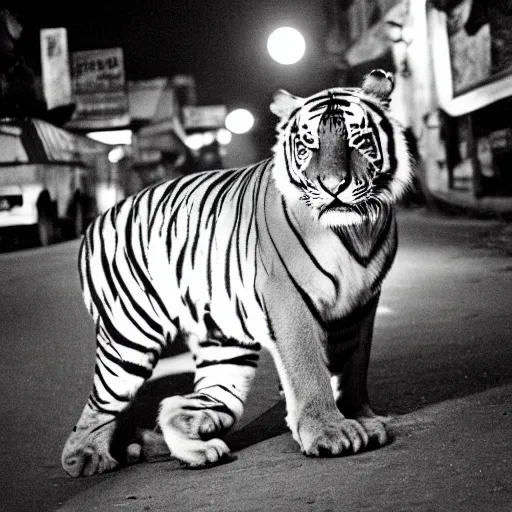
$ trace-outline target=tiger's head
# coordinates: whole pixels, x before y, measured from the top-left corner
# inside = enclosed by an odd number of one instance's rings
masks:
[[[410,160],[402,130],[399,124],[388,115],[388,107],[394,82],[391,74],[381,70],[374,70],[365,78],[361,88],[333,88],[322,91],[307,98],[300,98],[282,90],[277,92],[271,105],[271,111],[282,119],[277,127],[278,140],[274,148],[275,159],[274,176],[278,188],[287,200],[304,201],[323,224],[332,227],[343,225],[358,224],[379,214],[381,208],[397,201],[410,183],[412,175]]]

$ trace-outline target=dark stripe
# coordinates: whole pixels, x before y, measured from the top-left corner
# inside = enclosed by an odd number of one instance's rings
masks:
[[[243,330],[245,334],[249,339],[254,340],[254,338],[250,332],[246,324],[247,316],[245,309],[242,302],[240,301],[238,295],[236,298],[236,312]]]
[[[219,401],[214,404],[209,404],[204,407],[195,407],[191,405],[184,406],[180,407],[184,410],[202,410],[207,409],[228,414],[232,419],[236,418],[234,413],[228,407],[228,406]]]
[[[128,374],[146,379],[151,375],[152,371],[142,366],[117,358],[111,354],[107,352],[103,346],[99,342],[98,345],[106,359],[111,361],[122,369]]]
[[[206,387],[199,390],[202,394],[206,388],[207,389],[214,387],[217,387],[229,393],[230,394],[243,404],[244,404],[243,400],[232,391],[226,387],[222,385],[218,384],[214,384]]]
[[[240,175],[239,173],[227,174],[228,179],[217,193],[210,208],[207,223],[211,218],[213,222],[211,229],[208,247],[206,275],[208,291],[208,298],[211,299],[212,287],[212,250],[216,227],[215,222],[216,218],[220,215],[219,211],[222,207],[231,186],[239,179]],[[226,259],[226,266],[228,263],[228,259]]]
[[[254,250],[254,266],[255,270],[253,284],[253,294],[260,308],[263,310],[263,303],[260,297],[256,282],[257,281],[259,265],[257,265],[258,257],[258,251],[260,248],[260,238],[258,221],[255,215],[254,222],[255,239]],[[271,175],[273,168],[273,160],[268,160],[260,174],[253,202],[255,209],[264,208],[264,204],[265,196],[260,195],[263,179],[266,173]],[[270,175],[267,180],[267,187],[268,185],[268,181],[273,178]]]
[[[187,217],[187,226],[186,233],[182,237],[183,243],[180,249],[176,263],[176,271],[177,283],[179,287],[180,285],[183,274],[183,267],[185,255],[188,243],[190,224],[190,214]],[[199,235],[196,231],[196,239]]]
[[[246,179],[244,184],[239,194],[239,198],[237,204],[237,212],[235,224],[236,228],[236,252],[237,264],[238,272],[242,286],[244,286],[244,281],[243,277],[242,264],[240,250],[240,235],[242,227],[245,226],[248,231],[249,226],[245,223],[242,215],[243,213],[243,205],[245,201],[245,196],[250,184],[252,183],[253,173],[247,174],[249,179]],[[247,206],[249,206],[252,212],[254,205],[251,205],[251,197],[247,202]]]
[[[386,262],[379,275],[377,279],[372,286],[372,290],[376,290],[380,289],[381,284],[388,273],[392,265],[395,258],[398,246],[398,230],[396,224],[396,219],[394,219],[393,224],[394,229],[393,244],[392,252],[387,255]]]
[[[109,394],[115,399],[122,402],[129,402],[131,397],[127,396],[122,396],[116,393],[110,386],[106,381],[102,374],[102,373],[98,365],[96,365],[95,368],[95,375],[98,376],[104,387]]]
[[[117,265],[113,264],[113,270],[119,287],[122,289],[131,305],[133,308],[152,330],[156,332],[162,336],[163,332],[161,325],[156,321],[147,313],[143,307],[139,305],[137,301],[135,300],[126,283],[126,279],[121,275],[118,269]],[[147,334],[148,338],[149,337],[161,345],[161,339],[160,339],[153,335]]]
[[[84,278],[82,268],[82,260],[87,257],[86,246],[88,242],[87,238],[85,235],[83,239],[79,250],[78,259],[78,271],[81,289],[84,290]]]
[[[107,258],[104,244],[102,244],[100,248],[101,262],[103,273],[107,281],[109,289],[113,296],[115,300],[118,295],[117,290],[110,272],[110,263]],[[100,217],[99,226],[100,233],[103,233],[104,230],[105,216]]]
[[[111,338],[120,345],[137,351],[143,353],[152,353],[156,359],[158,357],[159,353],[153,349],[148,349],[148,348],[133,342],[120,333],[113,324],[104,308],[103,303],[100,299],[95,289],[92,281],[92,277],[90,273],[90,268],[88,268],[87,279],[91,295],[91,298],[94,303],[103,322],[105,329],[109,336]],[[147,374],[148,370],[144,369]],[[137,364],[132,366],[138,366]]]
[[[259,354],[248,354],[222,360],[217,360],[203,361],[195,366],[198,369],[219,365],[225,365],[229,364],[231,365],[242,366],[257,367],[257,363],[259,359]]]
[[[143,288],[147,294],[150,294],[152,299],[156,301],[162,313],[167,314],[168,318],[169,318],[166,307],[150,280],[138,264],[131,244],[132,236],[132,226],[128,221],[125,232],[126,240],[124,254],[127,262],[134,279],[138,279],[141,283]]]
[[[214,347],[221,347],[222,345],[220,340],[216,339],[210,339],[202,341],[201,341],[198,343],[199,347],[203,348]]]
[[[283,147],[284,145],[284,152],[283,150],[284,155],[286,172],[287,172],[290,182],[294,184],[299,187],[302,187],[302,185],[294,176],[291,171],[292,166],[290,160],[290,156],[294,156],[294,149],[295,148],[291,147],[292,141],[290,141],[288,137],[284,142]],[[297,120],[295,120],[293,125],[292,130],[297,127]]]
[[[231,281],[230,277],[231,263],[231,253],[234,235],[237,233],[236,241],[237,249],[237,265],[240,277],[243,282],[239,248],[239,235],[238,235],[242,221],[242,202],[249,183],[253,173],[248,173],[241,176],[236,189],[232,194],[238,194],[235,209],[234,225],[229,238],[227,246],[227,251],[225,269],[225,284],[228,296],[231,300]]]
[[[209,209],[208,220],[214,217],[216,218],[220,215],[217,214],[222,210],[222,207],[231,187],[239,178],[239,173],[232,173],[226,174],[226,180],[219,189],[213,198],[212,203]]]
[[[198,323],[198,318],[197,309],[190,297],[189,288],[187,288],[185,293],[182,297],[182,300],[184,300],[184,303],[189,310],[191,314],[194,321]]]
[[[112,411],[103,407],[94,399],[92,395],[90,395],[88,400],[90,404],[91,409],[96,410],[100,412],[111,414],[113,412]]]
[[[253,180],[253,184],[252,195],[251,199],[252,203],[251,213],[249,218],[246,232],[245,249],[246,249],[245,254],[246,260],[248,257],[249,239],[251,232],[251,227],[254,219],[257,207],[257,192],[261,183],[261,178],[262,174],[261,170],[262,166],[265,169],[268,165],[269,159],[258,166],[257,171],[259,176],[255,173],[256,178],[258,183],[258,187],[254,186],[255,184]]]
[[[262,308],[263,310],[265,315],[267,326],[268,331],[271,339],[275,342],[276,341],[275,332],[269,315],[268,310],[265,303],[263,301]]]
[[[107,400],[104,400],[100,398],[97,390],[95,386],[94,386],[91,394],[97,404],[102,404],[106,405],[111,404],[111,402]]]
[[[190,395],[186,395],[185,398],[190,398],[211,404],[215,404],[222,403],[218,400],[214,398],[209,395],[202,393],[198,392],[200,393],[194,393]],[[198,380],[201,380],[205,377],[202,377],[202,378]]]
[[[162,347],[162,339],[144,330],[141,326],[131,315],[123,301],[119,301],[120,305],[125,314],[129,319],[132,324],[144,337],[153,341]],[[137,304],[129,299],[129,300],[132,305],[133,306]],[[140,308],[143,314],[146,313]]]
[[[110,373],[112,376],[116,377],[120,376],[119,375],[106,365],[102,358],[100,353],[98,353],[97,356],[98,356],[98,360],[102,363],[106,371]]]
[[[313,316],[320,325],[325,328],[325,323],[315,306],[311,298],[297,282],[292,275],[287,266],[275,243],[273,238],[268,227],[267,221],[266,223],[268,234],[276,253],[284,268],[290,280]],[[266,221],[266,215],[264,220]]]
[[[144,263],[145,268],[148,268],[148,262],[146,252],[147,247],[145,245],[143,239],[143,227],[141,222],[139,220],[139,242],[142,256],[143,260],[143,265]]]
[[[394,130],[392,124],[384,113],[382,109],[370,102],[362,100],[367,107],[374,115],[376,114],[380,117],[378,130],[375,130],[377,134],[381,129],[386,133],[388,140],[388,146],[385,152],[389,157],[390,170],[393,172],[396,170],[397,164],[396,151],[394,137]],[[382,157],[384,156],[384,151],[380,148]],[[370,116],[372,120],[374,124],[373,116]]]
[[[166,189],[156,204],[153,211],[153,215],[149,222],[148,229],[149,233],[153,230],[153,226],[155,222],[159,211],[164,208],[164,203],[166,203],[171,199],[173,191],[177,188],[176,195],[178,195],[184,189],[185,189],[189,182],[186,178],[179,178],[175,180],[170,181]],[[161,184],[157,184],[153,186],[155,189],[161,186]]]
[[[309,258],[315,266],[323,275],[329,279],[334,287],[337,295],[339,289],[339,285],[335,277],[324,269],[312,253],[293,223],[289,215],[285,202],[284,197],[282,197],[282,205],[285,217],[288,224],[297,239]]]
[[[248,344],[249,343],[243,343],[240,341],[234,338],[224,338],[221,342],[223,347],[237,347],[250,349],[255,351],[259,351],[261,348],[261,344],[257,342]]]

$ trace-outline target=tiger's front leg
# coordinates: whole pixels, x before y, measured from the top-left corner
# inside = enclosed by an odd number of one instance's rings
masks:
[[[209,340],[191,348],[196,362],[196,369],[194,393],[183,396],[172,396],[161,401],[158,423],[172,456],[194,467],[198,467],[216,463],[229,456],[230,450],[222,438],[242,416],[244,406],[256,369],[260,347],[257,343],[251,346],[242,345],[235,340]]]
[[[367,379],[374,324],[379,297],[377,295],[351,317],[339,331],[330,333],[326,350],[328,367],[331,373],[331,384],[336,402],[339,409],[343,414],[358,421],[366,431],[369,439],[369,445],[374,448],[386,444],[388,437],[385,426],[386,418],[376,415],[370,407],[367,386]]]
[[[278,284],[274,281],[273,285],[279,288],[268,295],[269,299],[266,303],[275,338],[275,344],[272,351],[286,399],[287,411],[287,423],[294,437],[305,455],[315,456],[338,455],[357,452],[368,445],[369,439],[367,432],[358,421],[346,417],[341,413],[336,405],[330,384],[330,376],[325,364],[322,350],[327,340],[327,335],[314,313],[295,291],[285,283]],[[288,299],[294,300],[293,304],[286,303]]]

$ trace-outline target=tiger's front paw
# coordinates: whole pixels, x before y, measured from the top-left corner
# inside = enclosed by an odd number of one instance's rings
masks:
[[[375,414],[367,404],[355,415],[355,420],[361,424],[367,433],[369,438],[369,448],[376,448],[385,445],[388,441],[388,434],[385,427],[385,423],[391,419],[388,417],[380,416]]]
[[[334,414],[335,413],[321,417],[306,417],[301,420],[298,432],[299,440],[304,454],[310,456],[335,456],[356,453],[364,449],[368,446],[370,439],[366,430],[358,421],[344,418],[340,413]]]
[[[202,467],[212,465],[224,461],[229,461],[230,450],[223,440],[214,437],[224,432],[233,424],[233,418],[229,415],[216,409],[221,407],[217,404],[191,395],[186,397],[176,396],[164,399],[161,403],[158,423],[172,456],[192,467]]]

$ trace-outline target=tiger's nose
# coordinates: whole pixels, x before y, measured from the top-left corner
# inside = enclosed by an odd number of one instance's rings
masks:
[[[337,196],[345,190],[347,189],[351,181],[351,176],[349,171],[343,170],[343,171],[334,175],[323,177],[318,179],[319,182],[323,190],[333,197]]]

